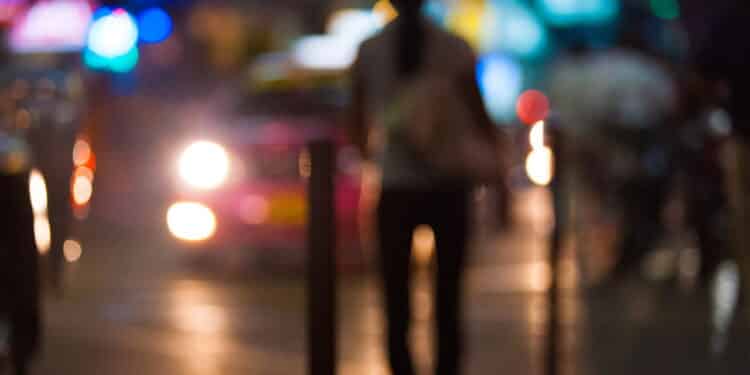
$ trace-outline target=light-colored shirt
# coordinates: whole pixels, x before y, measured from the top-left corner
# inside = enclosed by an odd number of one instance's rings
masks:
[[[421,158],[409,147],[408,140],[399,135],[404,133],[386,131],[387,122],[393,122],[393,108],[409,80],[399,76],[398,67],[399,32],[396,20],[387,26],[377,35],[363,43],[353,69],[353,78],[362,89],[362,102],[366,125],[369,131],[369,148],[382,173],[382,187],[387,188],[432,188],[444,181],[443,176]],[[431,79],[430,77],[450,78],[455,77],[456,81],[468,76],[472,78],[475,64],[475,56],[468,44],[458,37],[425,20],[423,24],[424,35],[422,57],[419,68],[414,74],[421,78]],[[411,126],[407,122],[398,126]]]

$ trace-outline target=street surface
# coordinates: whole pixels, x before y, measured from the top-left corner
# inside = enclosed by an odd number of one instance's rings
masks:
[[[276,271],[219,272],[189,265],[168,238],[156,228],[99,223],[82,231],[83,257],[69,268],[63,295],[47,295],[45,310],[47,332],[44,349],[33,374],[105,374],[118,375],[305,374],[305,280],[291,272]],[[561,304],[563,335],[560,357],[562,374],[746,374],[749,367],[747,324],[734,324],[725,353],[712,357],[709,347],[714,331],[707,291],[683,291],[672,285],[653,286],[635,282],[616,290],[599,291],[590,295],[574,288],[566,288]],[[549,279],[544,261],[545,240],[537,220],[522,209],[518,228],[502,235],[484,233],[475,248],[468,276],[466,305],[468,332],[467,374],[542,374],[544,370],[544,343],[546,339],[546,287]],[[342,275],[339,281],[340,326],[339,339],[340,374],[387,375],[384,359],[382,320],[376,279],[369,273]],[[431,317],[428,276],[422,271],[414,288],[415,310],[414,344],[415,356],[423,371],[430,368]],[[523,195],[522,205],[539,199],[539,192]]]

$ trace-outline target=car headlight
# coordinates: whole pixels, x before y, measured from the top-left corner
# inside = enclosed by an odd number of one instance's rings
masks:
[[[215,233],[217,225],[215,214],[210,208],[202,204],[194,202],[178,202],[169,207],[167,214],[167,222],[168,228],[172,235],[179,239],[187,241],[203,241],[212,237]]]
[[[87,205],[91,200],[93,193],[93,181],[94,175],[92,170],[85,166],[75,168],[71,182],[71,196],[75,205],[79,207]]]
[[[180,177],[192,187],[200,189],[212,189],[217,187],[224,183],[228,177],[230,164],[229,157],[225,148],[216,143],[205,141],[200,141],[192,144],[186,148],[180,156],[178,168]]]

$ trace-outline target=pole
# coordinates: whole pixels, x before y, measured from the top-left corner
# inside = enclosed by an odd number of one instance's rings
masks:
[[[564,232],[565,205],[563,188],[564,164],[564,152],[562,132],[558,125],[550,120],[547,132],[551,135],[551,146],[553,153],[553,178],[550,185],[553,204],[553,228],[550,236],[549,245],[548,261],[550,266],[550,284],[548,292],[548,333],[546,349],[546,375],[557,375],[560,370],[560,349],[559,344],[561,336],[559,298],[560,291],[559,282],[560,277],[559,273],[563,232]]]
[[[335,242],[335,226],[334,195],[335,147],[331,140],[310,142],[309,147],[311,171],[308,189],[309,214],[308,231],[308,262],[307,266],[308,288],[308,319],[307,323],[308,345],[308,375],[332,375],[336,373],[336,311],[335,262],[334,254]]]

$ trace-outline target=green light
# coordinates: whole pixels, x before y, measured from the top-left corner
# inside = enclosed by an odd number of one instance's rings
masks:
[[[113,58],[109,58],[103,57],[88,49],[85,50],[83,54],[83,60],[85,65],[89,68],[94,70],[109,71],[116,73],[127,73],[133,70],[136,66],[139,60],[139,52],[137,47],[133,47],[127,54]]]
[[[658,17],[663,19],[672,20],[677,19],[680,15],[680,9],[679,4],[677,0],[650,0],[650,6],[653,13]]]
[[[105,69],[108,65],[109,61],[107,59],[100,56],[88,49],[86,49],[83,56],[84,62],[86,66],[92,69],[97,70]]]
[[[547,51],[549,43],[548,32],[542,20],[524,3],[516,0],[490,3],[483,15],[483,23],[480,30],[480,47],[482,51],[501,51],[526,59],[534,59],[543,56]]]
[[[536,5],[545,19],[552,25],[560,27],[566,27],[580,25],[600,25],[607,24],[615,20],[621,11],[620,0],[535,0]]]
[[[116,73],[127,73],[133,70],[137,64],[139,59],[139,53],[137,47],[131,49],[128,53],[122,56],[112,59],[109,63],[109,69]]]

